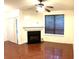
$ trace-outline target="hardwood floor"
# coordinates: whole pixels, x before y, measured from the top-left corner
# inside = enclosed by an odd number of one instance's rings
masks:
[[[7,41],[5,42],[4,43],[4,58],[7,59],[73,59],[73,45],[69,44],[63,44],[57,43],[45,42],[37,44],[26,44],[18,45],[14,43]]]

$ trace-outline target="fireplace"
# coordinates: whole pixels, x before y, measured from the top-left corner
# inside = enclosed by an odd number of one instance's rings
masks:
[[[27,36],[28,34],[28,44],[35,43],[40,43],[41,41],[41,32],[39,31],[28,31]]]

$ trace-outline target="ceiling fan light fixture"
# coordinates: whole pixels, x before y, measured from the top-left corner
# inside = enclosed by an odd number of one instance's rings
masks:
[[[36,10],[39,12],[41,12],[45,11],[45,9],[44,5],[40,4],[36,6]]]

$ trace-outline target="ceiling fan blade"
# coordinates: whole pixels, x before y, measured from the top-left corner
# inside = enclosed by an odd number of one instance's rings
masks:
[[[39,0],[37,1],[42,2],[44,0]]]
[[[45,8],[45,10],[48,12],[52,12],[50,10]]]
[[[48,0],[37,0],[40,2],[46,1]]]
[[[49,8],[55,8],[52,6],[45,6]]]

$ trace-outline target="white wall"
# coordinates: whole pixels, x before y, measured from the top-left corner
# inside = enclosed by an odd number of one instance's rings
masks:
[[[74,25],[73,20],[74,22],[73,15],[73,11],[71,10],[65,10],[67,11],[63,10],[65,11],[55,11],[51,13],[48,14],[53,14],[51,15],[56,14],[64,14],[64,35],[47,35],[49,34],[45,35],[44,36],[44,41],[54,42],[63,43],[67,43],[72,44],[73,42],[73,33],[74,35],[73,30],[73,26],[74,28],[73,23]],[[45,13],[45,15],[47,14],[49,13]]]
[[[16,32],[14,31],[16,30],[13,31],[13,29],[12,30],[9,28],[13,26],[9,25],[12,23],[10,22],[9,24],[10,18],[12,21],[12,18],[17,18],[18,20],[18,43],[20,44],[28,42],[27,41],[27,31],[25,31],[24,27],[40,27],[42,28],[37,28],[37,30],[41,30],[41,39],[42,37],[44,41],[54,42],[63,43],[67,43],[72,44],[73,42],[73,19],[74,21],[73,16],[73,10],[65,10],[57,11],[53,11],[49,13],[48,12],[40,13],[35,12],[35,10],[31,10],[21,11],[19,13],[19,10],[11,7],[7,7],[5,10],[5,36],[4,41],[8,40],[11,41],[11,39],[12,38],[16,36],[13,32]],[[44,30],[45,24],[45,17],[43,16],[48,15],[55,15],[56,14],[64,14],[65,17],[64,18],[65,23],[63,24],[65,24],[64,27],[64,35],[60,36],[62,35],[53,35],[49,34],[51,35],[45,34],[45,30],[44,32],[45,28]],[[9,33],[10,31],[12,35],[10,36],[9,37]],[[34,30],[34,28],[30,28],[29,30]],[[12,42],[15,42],[15,38],[13,41],[12,39]],[[28,30],[28,28],[25,29]],[[14,28],[16,27],[12,27]]]
[[[5,25],[4,37],[4,41],[10,41],[16,43],[17,43],[16,36],[16,19],[20,18],[19,17],[19,9],[16,9],[11,6],[5,5],[5,11],[4,9],[5,12],[4,17],[5,23],[4,27]]]
[[[67,43],[72,44],[73,42],[73,10],[63,10],[61,11],[54,11],[50,13],[46,13],[46,12],[42,14],[43,13],[38,13],[31,11],[22,11],[22,12],[20,16],[21,16],[19,23],[20,23],[19,36],[19,43],[21,44],[22,43],[26,43],[27,41],[27,31],[24,30],[23,27],[29,27],[29,26],[32,27],[42,27],[41,32],[42,30],[42,35],[41,35],[44,41],[54,42],[63,43]],[[64,30],[64,35],[63,36],[59,35],[51,35],[45,34],[44,28],[45,24],[44,14],[45,15],[49,15],[49,14],[53,15],[54,14],[64,14],[65,18],[64,20],[65,22],[64,28],[65,32]],[[27,29],[28,29],[29,28],[27,28]],[[32,30],[32,29],[31,28],[31,30]]]

